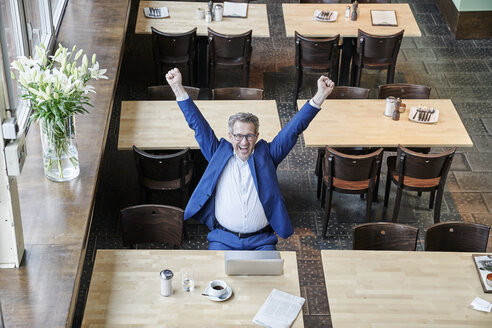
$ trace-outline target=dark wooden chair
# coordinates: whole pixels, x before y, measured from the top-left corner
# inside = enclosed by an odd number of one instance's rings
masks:
[[[332,197],[332,191],[351,194],[367,194],[366,207],[366,220],[370,222],[371,214],[372,194],[375,186],[377,173],[380,169],[383,149],[381,148],[367,155],[350,155],[341,153],[327,146],[325,153],[323,173],[324,171],[322,194],[322,206],[324,206],[325,196],[327,205],[322,237],[325,238],[331,211]]]
[[[372,222],[355,226],[353,230],[353,250],[388,250],[411,251],[415,251],[416,247],[418,233],[418,229],[414,227],[406,225],[387,222]]]
[[[195,69],[196,57],[197,57],[196,52],[197,45],[196,44],[196,28],[187,32],[178,34],[161,32],[153,27],[151,27],[152,35],[152,46],[156,77],[156,84],[161,84],[166,83],[163,67],[168,66],[187,65],[189,74],[188,73],[189,83],[191,86],[195,85],[196,67]]]
[[[456,146],[442,153],[436,154],[424,154],[416,152],[399,145],[397,149],[397,155],[388,157],[387,162],[388,171],[384,201],[384,208],[387,208],[390,190],[392,181],[397,185],[397,190],[394,210],[392,219],[395,223],[398,216],[402,195],[403,189],[414,191],[427,192],[431,192],[429,204],[430,209],[434,208],[434,222],[437,223],[440,219],[440,212],[444,188],[447,176],[456,148]]]
[[[340,0],[300,0],[299,3],[340,3]]]
[[[413,84],[388,84],[384,85],[380,85],[378,88],[378,99],[384,99],[390,96],[397,97],[404,99],[429,99],[431,90],[431,88],[426,86]]]
[[[159,85],[157,86],[152,86],[148,87],[148,95],[150,100],[175,100],[176,97],[170,86],[166,85]],[[184,86],[185,91],[186,91],[192,100],[197,100],[199,95],[200,89],[194,87]]]
[[[387,84],[393,83],[397,58],[404,32],[404,30],[392,35],[380,36],[367,33],[359,29],[356,44],[356,49],[352,63],[352,69],[351,86],[360,86],[361,73],[363,68],[377,70],[388,70],[387,77]]]
[[[139,183],[141,190],[141,201],[144,203],[152,203],[152,194],[157,193],[161,193],[174,191],[179,193],[181,203],[181,207],[185,208],[189,195],[189,187],[193,172],[194,167],[189,148],[170,154],[154,154],[142,150],[133,145],[134,156],[138,175]]]
[[[250,88],[232,87],[230,88],[218,88],[212,90],[212,99],[215,100],[263,100],[264,90],[256,88]]]
[[[249,74],[252,51],[252,30],[242,34],[236,35],[226,35],[218,33],[208,28],[209,63],[209,86],[210,90],[214,88],[215,84],[215,71],[218,66],[231,67],[242,67],[242,87],[249,87]]]
[[[476,223],[464,222],[443,222],[441,223],[434,224],[425,229],[425,251],[473,252],[486,252],[490,229],[490,227],[486,225]]]
[[[294,107],[297,108],[296,102],[298,97],[299,91],[302,86],[303,71],[328,72],[330,77],[333,81],[337,81],[338,72],[339,50],[338,44],[340,36],[338,35],[331,37],[307,37],[303,36],[296,31],[295,34],[295,45],[296,53],[295,57],[296,75],[296,83],[294,93]]]
[[[173,246],[179,248],[181,247],[183,232],[183,219],[184,211],[176,207],[164,205],[153,205],[140,205],[123,208],[120,212],[121,218],[121,226],[124,246],[136,247],[136,244],[157,242],[161,243],[165,243]]]
[[[369,96],[369,89],[363,88],[344,86],[335,86],[331,94],[326,98],[331,99],[367,99]],[[325,152],[325,148],[323,147],[318,148],[318,152],[315,169],[315,174],[317,177],[317,197],[319,200],[321,193],[322,179],[323,175],[322,168],[322,163]],[[343,153],[355,155],[365,154],[370,153],[367,151],[362,151],[362,148],[349,148],[343,149],[335,149]]]

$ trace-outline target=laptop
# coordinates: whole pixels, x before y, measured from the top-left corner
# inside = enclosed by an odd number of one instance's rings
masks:
[[[280,258],[280,253],[277,251],[224,251],[225,267],[225,273],[228,275],[282,275],[284,260]]]

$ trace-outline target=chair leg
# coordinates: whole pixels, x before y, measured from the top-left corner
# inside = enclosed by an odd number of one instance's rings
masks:
[[[249,87],[249,76],[250,68],[249,64],[245,64],[247,65],[243,65],[243,87]]]
[[[323,179],[322,165],[323,157],[319,149],[318,148],[317,157],[315,171],[315,173],[317,177],[317,194],[316,192],[317,199],[320,199],[322,183]]]
[[[431,191],[429,203],[429,209],[433,209],[434,202],[435,196],[435,190]]]
[[[440,221],[440,216],[441,208],[443,193],[443,189],[438,189],[435,203],[434,212],[434,223],[439,223]]]
[[[390,66],[388,69],[387,80],[387,84],[392,84],[394,81],[395,70],[395,66]]]
[[[350,75],[350,86],[355,86],[355,82],[357,73],[357,69],[358,69],[355,63],[352,60],[352,65]]]
[[[325,217],[325,221],[323,226],[322,237],[324,239],[326,239],[326,235],[328,223],[329,221],[331,208],[332,198],[332,191],[331,187],[328,191],[326,198],[327,206]]]
[[[384,208],[387,208],[389,199],[389,195],[391,186],[391,179],[389,170],[388,169],[388,173],[387,177],[385,190],[384,203]]]
[[[380,179],[380,169],[376,177],[375,185],[372,197],[373,197],[372,201],[375,202],[379,201],[378,200],[379,187]]]
[[[327,186],[323,183],[322,182],[321,198],[321,208],[324,208],[325,204],[325,200],[326,196]]]
[[[215,73],[215,65],[210,65],[209,68],[209,91],[211,95],[211,91],[214,87]]]
[[[397,190],[395,202],[395,208],[394,206],[392,221],[396,223],[397,219],[399,212],[401,201],[403,189],[401,187],[397,187]]]
[[[192,62],[189,62],[188,69],[189,67],[189,80],[190,86],[194,86],[193,71],[193,67]]]
[[[373,193],[370,189],[367,194],[366,205],[366,222],[370,222],[371,220],[372,201],[373,197],[372,193]]]
[[[318,172],[317,181],[317,199],[320,199],[322,186],[323,184],[323,177],[321,172]]]

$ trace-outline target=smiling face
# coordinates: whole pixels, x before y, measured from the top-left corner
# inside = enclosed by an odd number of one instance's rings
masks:
[[[232,132],[229,133],[229,137],[232,144],[235,152],[241,160],[246,161],[249,157],[253,151],[256,142],[258,138],[258,135],[255,130],[255,124],[247,122],[236,121],[233,126]],[[238,140],[233,136],[239,134],[245,136],[251,135],[250,138],[244,136]],[[251,139],[251,136],[254,136],[251,141],[247,139]]]

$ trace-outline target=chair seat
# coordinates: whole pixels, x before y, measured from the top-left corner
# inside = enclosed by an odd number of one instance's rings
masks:
[[[144,178],[143,181],[145,186],[150,189],[155,190],[175,190],[180,188],[181,184],[181,179],[177,179],[168,181],[159,181],[146,178]],[[190,183],[192,175],[193,170],[191,168],[185,178],[185,183],[186,185]]]
[[[356,181],[352,181],[340,179],[339,178],[333,177],[333,187],[340,189],[357,191],[367,189],[369,186],[369,179]],[[325,176],[324,179],[325,183],[327,183],[329,177]]]
[[[363,61],[363,67],[369,69],[373,68],[376,69],[382,69],[382,68],[391,66],[392,62],[387,58],[379,59],[381,58],[369,58],[365,57]],[[358,63],[358,55],[354,55],[354,59],[356,64]]]
[[[404,186],[415,188],[433,188],[438,186],[440,181],[440,177],[433,178],[429,179],[416,178],[408,176],[404,176]],[[395,173],[396,160],[396,156],[390,156],[387,160],[388,167],[392,175],[392,178],[395,183],[398,183],[399,179],[398,173]]]

